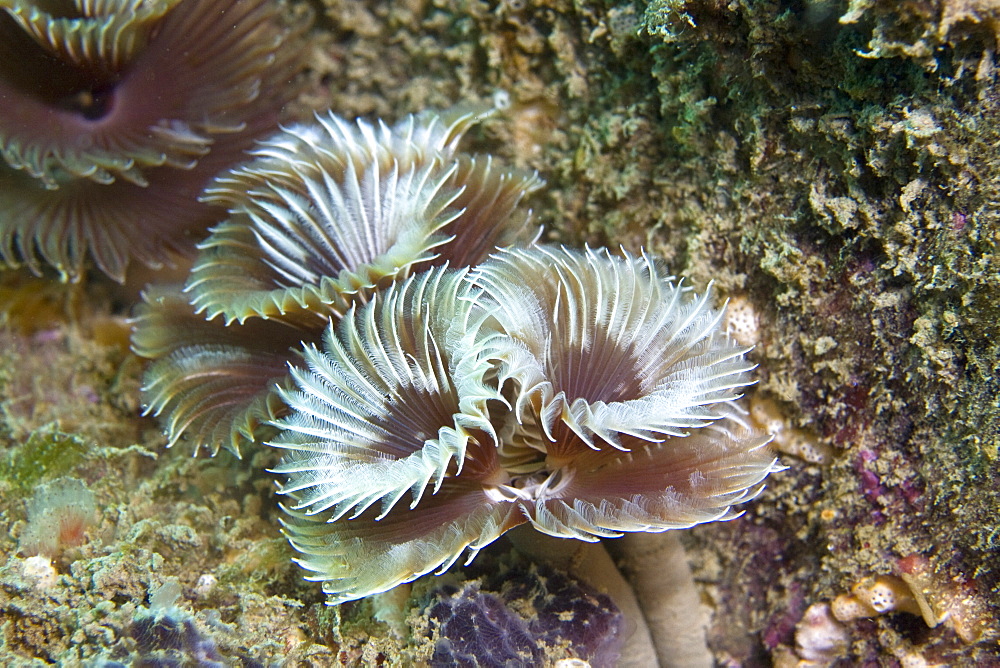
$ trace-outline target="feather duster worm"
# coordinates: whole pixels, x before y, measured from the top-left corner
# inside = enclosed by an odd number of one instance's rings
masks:
[[[261,321],[242,327],[226,327],[220,322],[206,320],[197,315],[179,289],[167,286],[148,289],[133,321],[132,349],[139,355],[155,360],[146,371],[143,391],[147,414],[161,415],[170,447],[184,436],[195,444],[195,453],[204,446],[214,453],[223,446],[238,456],[243,446],[253,442],[269,420],[279,415],[283,406],[275,390],[276,386],[287,382],[289,364],[298,363],[300,357],[295,351],[302,339],[311,337],[311,333],[281,322]]]
[[[664,273],[650,257],[613,257],[606,251],[537,248],[501,252],[475,271],[476,303],[493,313],[498,329],[482,352],[497,364],[498,385],[513,409],[503,426],[502,461],[512,478],[495,493],[519,501],[528,520],[539,530],[557,536],[589,540],[626,531],[658,531],[735,517],[732,506],[750,498],[777,462],[766,446],[771,437],[749,427],[735,401],[751,382],[747,348],[736,345],[719,327],[723,313],[710,307],[708,293],[697,297]]]
[[[288,451],[275,471],[286,476],[281,492],[291,498],[285,529],[311,579],[321,580],[332,604],[380,592],[436,569],[447,569],[467,547],[471,557],[511,527],[528,522],[547,534],[593,541],[631,531],[661,531],[735,517],[733,506],[752,498],[767,475],[778,468],[765,435],[750,428],[734,402],[750,379],[745,353],[720,330],[721,313],[668,277],[648,258],[542,248],[503,251],[471,271],[423,273],[348,312],[338,328],[329,330],[322,348],[306,348],[307,369],[293,370],[294,389],[280,392],[292,412],[274,423],[281,433],[270,444]]]
[[[486,493],[500,472],[497,461],[498,438],[490,422],[491,403],[504,403],[496,388],[489,386],[490,365],[483,360],[456,357],[462,347],[454,344],[476,329],[468,302],[461,297],[466,273],[435,269],[388,288],[364,308],[350,311],[337,328],[328,330],[322,350],[309,346],[305,353],[308,370],[293,370],[296,390],[281,393],[293,412],[275,424],[282,432],[270,444],[289,451],[275,471],[289,476],[281,491],[296,500],[285,525],[291,543],[303,556],[297,561],[312,574],[306,578],[322,581],[332,603],[363,597],[453,563],[467,547],[477,551],[523,520],[511,504],[494,504]],[[409,493],[410,503],[399,503]]]
[[[207,191],[204,200],[226,206],[232,215],[205,242],[186,289],[192,294],[192,303],[210,318],[222,313],[227,321],[274,317],[312,320],[342,314],[353,302],[413,270],[449,261],[458,267],[479,262],[496,247],[525,239],[528,215],[514,211],[521,198],[541,183],[535,175],[501,168],[489,159],[455,155],[459,138],[487,111],[455,110],[442,115],[427,113],[409,117],[393,128],[361,122],[350,124],[332,114],[317,117],[314,125],[292,125],[254,150],[254,160],[217,179]]]
[[[281,25],[282,5],[264,0],[112,0],[98,3],[81,0],[36,3],[25,0],[0,0],[0,190],[0,262],[9,266],[24,263],[36,273],[51,264],[65,279],[78,280],[88,257],[107,275],[122,282],[130,260],[158,268],[178,253],[191,253],[193,240],[221,217],[222,210],[197,200],[211,177],[238,162],[255,139],[277,127],[279,110],[298,92],[293,80],[303,65],[295,49],[279,47],[294,31]]]
[[[459,138],[482,113],[455,111],[440,115],[428,113],[409,117],[396,126],[349,124],[333,115],[319,117],[314,125],[294,125],[261,143],[250,162],[219,176],[206,191],[205,200],[228,207],[230,216],[203,243],[186,289],[190,304],[180,294],[150,293],[137,319],[132,348],[139,354],[156,360],[146,374],[144,393],[149,413],[163,416],[171,444],[185,434],[215,451],[222,445],[235,453],[267,432],[262,423],[275,416],[275,387],[287,373],[283,362],[299,364],[298,344],[318,343],[331,318],[337,319],[354,304],[367,302],[376,289],[406,277],[413,269],[453,262],[469,266],[485,259],[497,243],[529,242],[538,235],[527,214],[515,209],[522,197],[540,184],[535,175],[499,167],[493,160],[457,154]]]

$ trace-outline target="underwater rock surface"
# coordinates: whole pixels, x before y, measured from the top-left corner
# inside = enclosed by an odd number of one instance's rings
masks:
[[[740,520],[681,533],[710,620],[707,644],[719,665],[984,664],[998,663],[1000,449],[1000,315],[997,311],[1000,223],[995,194],[1000,183],[1000,99],[995,70],[998,16],[988,3],[928,2],[918,6],[863,2],[719,3],[706,0],[606,3],[329,0],[311,38],[311,81],[301,106],[392,120],[425,108],[500,98],[508,108],[469,137],[475,149],[499,153],[511,164],[538,170],[549,186],[529,202],[551,241],[650,249],[701,290],[709,280],[740,309],[739,330],[752,343],[762,380],[754,391],[752,416],[778,433],[786,466]],[[176,603],[203,626],[216,618],[237,634],[216,636],[219,654],[316,665],[430,662],[434,649],[405,619],[439,579],[420,579],[395,607],[404,635],[376,618],[372,600],[324,608],[320,591],[301,580],[280,534],[267,451],[244,459],[192,459],[184,448],[165,450],[155,423],[137,418],[140,363],[122,345],[127,302],[101,284],[69,296],[5,274],[0,297],[10,314],[0,339],[0,519],[0,662],[41,665],[90,660],[128,642],[128,630],[153,591],[175,577],[183,593]],[[97,515],[82,541],[42,560],[18,552],[18,539],[29,528],[26,504],[38,486],[65,476],[81,480],[95,496]],[[472,577],[457,566],[445,578]]]

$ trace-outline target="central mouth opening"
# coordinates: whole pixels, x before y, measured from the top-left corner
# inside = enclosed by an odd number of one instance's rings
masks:
[[[94,121],[102,119],[110,113],[114,100],[114,87],[108,86],[89,90],[82,90],[71,94],[60,100],[59,106],[67,110],[78,114],[87,120]]]
[[[52,53],[33,39],[17,21],[5,12],[0,12],[0,61],[16,63],[16,66],[0,68],[0,78],[6,86],[15,89],[25,96],[46,105],[90,121],[97,121],[107,116],[114,108],[115,90],[122,73],[103,69],[97,64],[88,65],[76,63]],[[52,12],[53,17],[73,20],[81,18],[78,12],[70,11]],[[46,10],[56,8],[51,2]]]

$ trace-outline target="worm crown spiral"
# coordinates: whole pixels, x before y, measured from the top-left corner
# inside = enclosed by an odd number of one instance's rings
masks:
[[[735,506],[753,497],[768,474],[780,468],[767,446],[770,437],[750,427],[736,401],[751,379],[745,350],[719,329],[722,313],[665,275],[649,257],[535,247],[503,250],[472,270],[433,270],[415,275],[347,313],[319,346],[306,348],[306,366],[293,371],[294,389],[280,392],[291,412],[273,423],[280,434],[269,443],[287,452],[275,471],[285,477],[280,492],[288,497],[286,531],[311,579],[321,580],[332,604],[368,595],[452,564],[467,547],[471,557],[508,529],[527,522],[546,534],[591,541],[632,531],[661,531],[737,517]]]

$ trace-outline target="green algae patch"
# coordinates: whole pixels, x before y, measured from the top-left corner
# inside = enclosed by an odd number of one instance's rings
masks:
[[[3,454],[0,469],[0,479],[13,489],[24,492],[33,488],[42,481],[65,475],[70,472],[92,454],[89,443],[78,435],[62,432],[50,425],[33,431],[22,446]]]

